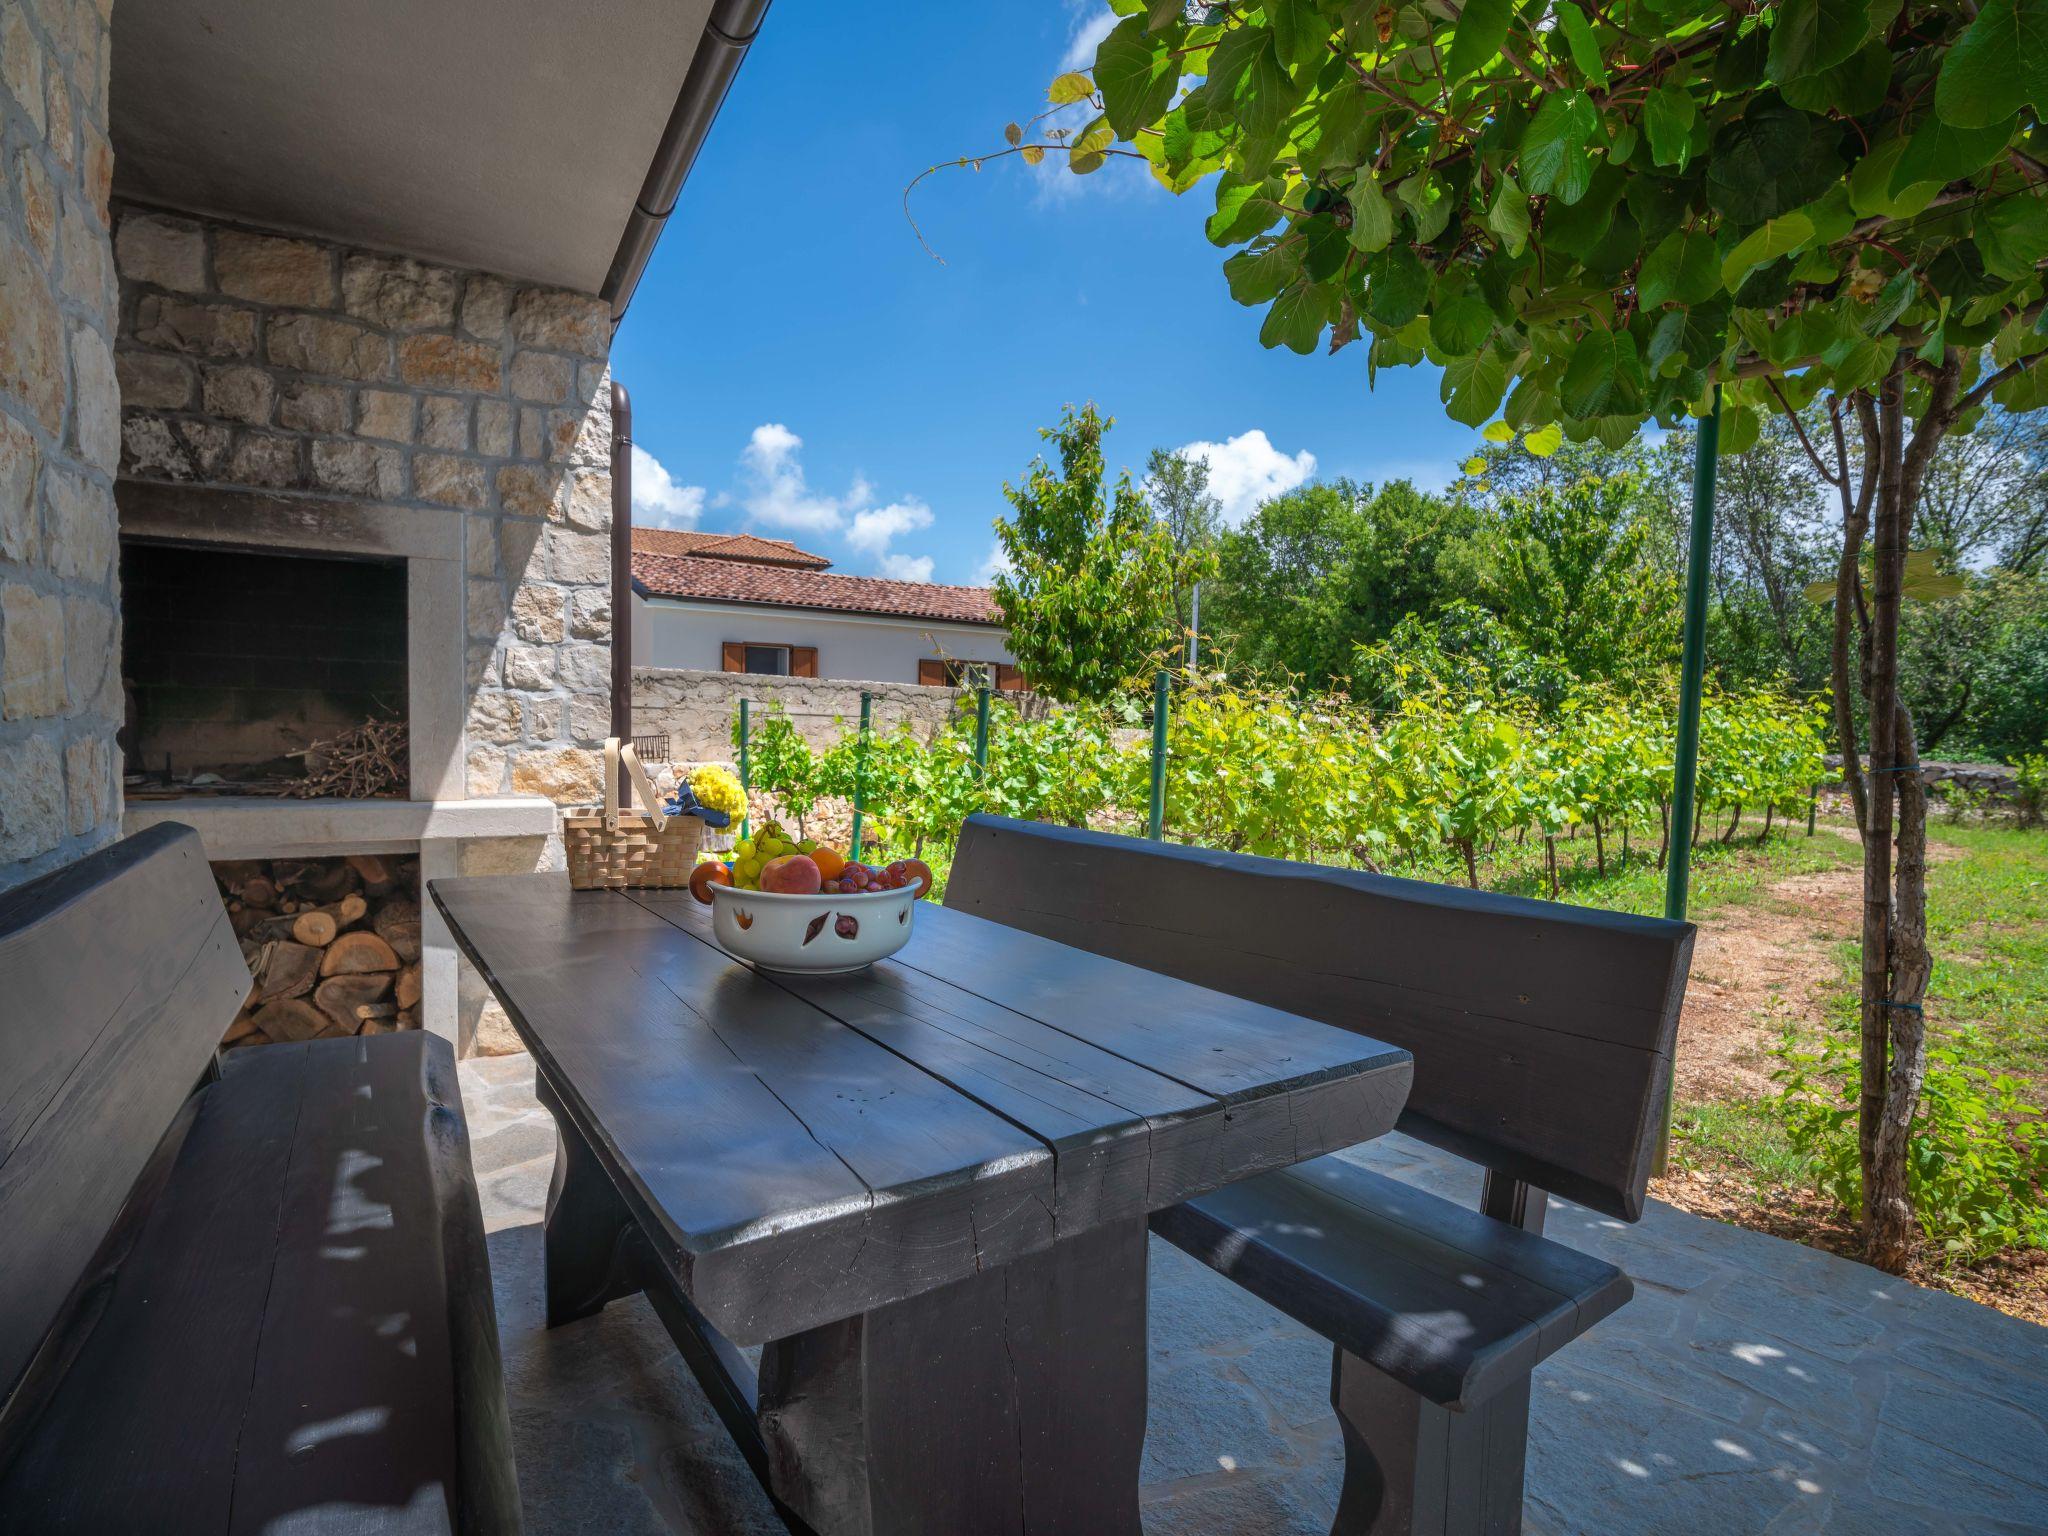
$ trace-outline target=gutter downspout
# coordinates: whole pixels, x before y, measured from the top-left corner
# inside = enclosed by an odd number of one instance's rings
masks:
[[[632,532],[632,425],[630,397],[625,387],[615,379],[611,382],[612,439],[611,443],[612,535],[611,735],[629,743],[633,735],[632,663],[632,585],[631,562]],[[628,784],[620,783],[621,805],[630,808],[633,799]]]
[[[623,315],[668,218],[673,212],[683,184],[768,9],[770,0],[716,0],[599,295],[610,304],[614,322]]]

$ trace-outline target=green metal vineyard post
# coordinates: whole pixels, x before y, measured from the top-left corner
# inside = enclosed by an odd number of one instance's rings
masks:
[[[860,712],[855,771],[855,787],[849,857],[851,861],[859,862],[861,855],[865,783],[871,719],[871,694],[864,690],[860,696]]]
[[[745,841],[750,835],[750,780],[748,750],[749,732],[749,701],[742,697],[738,703],[739,736],[738,751],[738,762],[745,806],[740,827],[740,838]]]
[[[974,751],[977,783],[986,777],[990,722],[991,688],[985,683],[977,688],[976,715],[976,730]]]
[[[1167,743],[1169,696],[1169,673],[1162,669],[1156,673],[1153,692],[1153,708],[1154,712],[1148,838],[1159,841],[1163,836],[1164,778]]]
[[[1819,785],[1815,784],[1810,788],[1809,811],[1807,822],[1807,834],[1809,838],[1815,836]]]
[[[1688,559],[1679,706],[1674,761],[1674,784],[1664,909],[1666,918],[1684,920],[1689,894],[1690,830],[1694,816],[1705,649],[1705,630],[1722,392],[1715,386],[1712,413],[1698,423]],[[1668,1165],[1675,1068],[1667,1095],[1655,1171],[1661,1175]]]

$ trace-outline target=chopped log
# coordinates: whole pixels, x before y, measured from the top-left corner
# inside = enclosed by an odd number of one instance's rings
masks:
[[[395,1026],[390,1022],[378,1019],[367,1019],[361,1023],[358,1033],[365,1036],[392,1033]]]
[[[241,911],[229,913],[231,926],[238,938],[246,940],[254,936],[257,929],[274,915],[264,909],[245,908]]]
[[[322,981],[312,995],[315,1004],[329,1019],[344,1025],[351,1034],[359,1021],[358,1008],[382,1002],[391,992],[392,976],[387,972],[364,972],[338,975]]]
[[[375,933],[386,942],[402,961],[408,964],[419,961],[421,954],[421,918],[418,903],[408,898],[397,898],[382,903],[372,919],[371,926]]]
[[[416,1008],[421,998],[423,989],[422,968],[417,961],[405,966],[398,974],[395,990],[395,996],[398,1007],[408,1009]]]
[[[265,860],[229,860],[211,862],[210,869],[217,883],[225,893],[240,898],[247,883],[256,878],[268,879],[268,869]]]
[[[369,972],[394,972],[400,967],[400,961],[392,946],[375,933],[363,929],[342,935],[326,948],[321,963],[322,977]]]
[[[294,899],[283,899],[278,904],[278,910],[283,913],[294,914],[301,910],[302,903]]]
[[[299,881],[296,893],[300,900],[322,905],[335,902],[359,888],[360,879],[355,870],[344,861],[319,861]]]
[[[356,1028],[353,1022],[346,1026],[328,1019],[317,1038],[348,1038],[355,1036]]]
[[[363,895],[351,891],[325,910],[333,917],[340,928],[345,929],[362,920],[368,914],[368,904]]]
[[[346,861],[356,872],[371,895],[386,895],[397,886],[398,878],[393,860],[383,855],[361,854],[346,856]]]
[[[333,916],[321,909],[309,909],[299,913],[294,919],[292,929],[293,937],[299,944],[323,948],[334,942],[339,926]]]
[[[322,1033],[332,1022],[324,1012],[309,1002],[294,998],[283,999],[266,1004],[255,1016],[254,1023],[259,1030],[273,1041],[300,1041],[313,1039]]]
[[[320,949],[289,941],[278,941],[268,945],[261,972],[258,977],[260,1000],[266,1003],[301,996],[312,989],[318,977],[322,953]]]
[[[358,1021],[381,1020],[389,1020],[395,1018],[399,1011],[394,1003],[386,1002],[359,1004],[353,1012]]]
[[[416,1009],[401,1009],[397,1015],[396,1026],[401,1029],[416,1029],[420,1027]]]
[[[248,931],[246,936],[259,942],[292,941],[292,930],[295,918],[287,915],[257,913],[259,920]]]
[[[222,1046],[233,1045],[259,1033],[252,1014],[245,1011],[237,1016],[231,1023],[222,1040]]]
[[[280,889],[295,889],[317,869],[316,861],[303,859],[275,859],[270,862],[270,877]]]

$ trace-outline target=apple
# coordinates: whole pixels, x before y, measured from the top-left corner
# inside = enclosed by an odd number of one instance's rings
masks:
[[[760,873],[760,889],[769,893],[806,895],[819,893],[823,881],[819,867],[809,856],[797,853],[776,856],[762,866]]]

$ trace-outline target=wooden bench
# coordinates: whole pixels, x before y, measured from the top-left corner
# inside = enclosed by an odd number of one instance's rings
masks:
[[[1399,1128],[1486,1170],[1478,1212],[1331,1155],[1230,1187],[1155,1215],[1152,1229],[1334,1343],[1332,1397],[1346,1440],[1346,1471],[1334,1535],[1519,1531],[1531,1374],[1536,1364],[1625,1303],[1633,1289],[1619,1269],[1541,1236],[1548,1190],[1625,1221],[1639,1219],[1660,1123],[1693,935],[1690,925],[997,818],[968,821],[950,876],[946,904],[1074,946],[1377,1037],[1414,1053],[1414,1082]]]
[[[0,1531],[55,1533],[510,1533],[520,1528],[488,1264],[451,1051],[423,1031],[252,1048],[217,1064],[216,1047],[251,983],[194,832],[163,824],[0,897]]]

